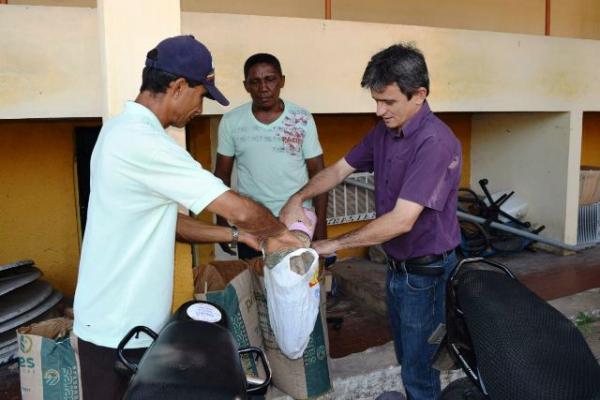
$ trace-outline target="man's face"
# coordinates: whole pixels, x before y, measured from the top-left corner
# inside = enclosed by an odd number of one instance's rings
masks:
[[[180,128],[184,127],[194,118],[198,116],[202,113],[203,105],[203,100],[207,93],[206,89],[201,85],[192,88],[188,86],[187,82],[184,82],[175,94],[173,102],[173,116],[171,125]]]
[[[280,90],[284,87],[285,79],[272,65],[265,63],[254,64],[249,70],[244,84],[245,88],[252,98],[253,104],[256,108],[266,110],[272,109],[279,104],[280,94]]]
[[[406,96],[402,93],[396,83],[385,86],[384,90],[378,91],[371,89],[371,95],[376,103],[376,115],[382,118],[387,128],[392,129],[399,129],[418,111],[424,100],[426,95],[426,90],[421,88],[408,100]]]

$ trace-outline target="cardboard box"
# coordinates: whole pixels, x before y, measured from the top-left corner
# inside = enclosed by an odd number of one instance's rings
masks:
[[[579,205],[586,205],[600,202],[600,168],[582,166],[580,173],[580,188]]]

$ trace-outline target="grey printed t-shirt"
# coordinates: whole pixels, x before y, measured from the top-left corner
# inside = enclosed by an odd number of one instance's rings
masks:
[[[267,207],[277,216],[281,208],[292,194],[299,190],[309,180],[305,160],[321,155],[322,151],[313,117],[306,109],[284,100],[285,107],[281,117],[269,124],[263,124],[252,115],[251,102],[242,105],[224,115],[220,123],[218,133],[218,154],[236,158],[237,191],[252,198]],[[306,205],[311,206],[309,201]]]

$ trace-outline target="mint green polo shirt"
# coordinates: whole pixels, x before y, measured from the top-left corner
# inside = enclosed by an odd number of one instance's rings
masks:
[[[173,293],[173,276],[176,220],[179,204],[197,214],[229,188],[207,171],[170,137],[150,110],[135,102],[128,102],[123,113],[105,123],[101,131],[91,158],[91,189],[74,304],[74,332],[80,338],[100,346],[115,348],[130,329],[143,324],[158,333],[170,316]],[[139,339],[133,340],[128,347],[146,347],[152,342],[147,336],[141,334]]]

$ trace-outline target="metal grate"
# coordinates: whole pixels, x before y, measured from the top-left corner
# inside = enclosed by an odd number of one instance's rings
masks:
[[[374,193],[370,189],[352,184],[348,182],[343,182],[329,192],[329,196],[327,216],[327,225],[333,225],[359,221],[370,220],[375,218],[375,206]],[[350,175],[348,180],[359,182],[367,186],[373,187],[374,183],[374,177],[372,173],[361,172]]]
[[[587,205],[583,205],[579,207],[578,225],[577,244],[591,244],[600,243],[600,202]]]

